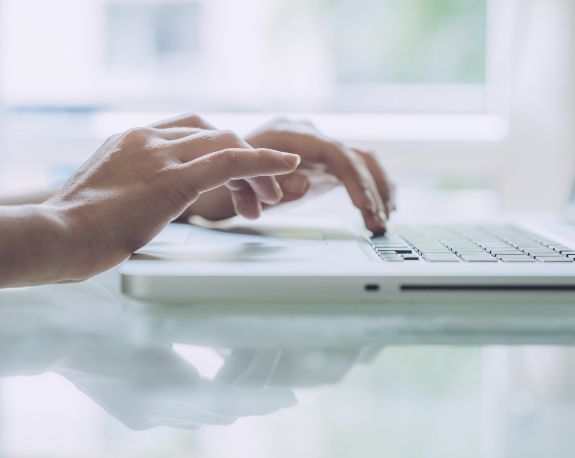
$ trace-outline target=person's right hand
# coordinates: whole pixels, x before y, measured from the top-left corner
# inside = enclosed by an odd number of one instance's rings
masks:
[[[259,177],[249,182],[260,200],[269,203],[276,203],[282,197],[272,176],[292,172],[299,164],[299,156],[268,149],[253,149],[228,131],[174,127],[168,122],[153,127],[136,128],[110,138],[101,147],[46,204],[62,216],[70,271],[55,277],[61,280],[77,280],[86,278],[116,265],[153,238],[166,225],[175,219],[204,192],[228,184],[233,192],[242,193],[243,189],[237,180]]]

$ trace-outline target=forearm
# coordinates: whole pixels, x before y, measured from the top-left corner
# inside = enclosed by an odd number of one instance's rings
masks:
[[[56,210],[47,205],[27,205],[11,207],[7,206],[0,207],[0,287],[12,287],[75,280],[74,265],[78,251],[78,247],[74,246],[74,238],[63,219]]]

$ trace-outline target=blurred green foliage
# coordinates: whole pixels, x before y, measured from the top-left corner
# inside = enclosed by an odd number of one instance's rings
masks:
[[[311,15],[325,38],[326,47],[331,54],[330,58],[339,83],[435,83],[442,84],[465,83],[480,84],[485,81],[486,59],[486,0],[284,0],[283,14],[300,15]]]

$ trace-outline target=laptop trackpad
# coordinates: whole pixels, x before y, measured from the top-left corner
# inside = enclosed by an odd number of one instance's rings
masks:
[[[350,231],[298,226],[236,226],[215,229],[186,225],[171,225],[149,244],[136,252],[132,259],[183,261],[188,262],[281,262],[321,261],[325,262],[326,258],[335,258],[342,259],[342,256],[362,256],[357,244],[362,238]]]

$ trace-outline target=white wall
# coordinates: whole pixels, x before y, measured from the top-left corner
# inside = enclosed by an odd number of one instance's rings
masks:
[[[79,104],[89,104],[93,102],[94,90],[99,74],[94,55],[100,56],[101,47],[97,39],[101,25],[101,11],[97,1],[53,0],[46,2],[34,0],[19,0],[17,1],[2,2],[2,13],[0,17],[0,62],[4,69],[3,87],[9,87],[19,93],[2,91],[8,100],[14,98],[22,103],[29,101],[49,104],[60,102],[60,93],[68,93],[70,99]],[[5,46],[8,36],[10,40],[18,42],[19,47]],[[57,11],[62,19],[56,23],[49,20]]]
[[[575,170],[575,2],[571,0],[514,0],[515,28],[512,56],[510,132],[508,139],[502,142],[436,142],[432,144],[417,142],[395,142],[381,144],[385,161],[394,175],[401,176],[410,173],[433,176],[459,176],[479,180],[492,181],[500,193],[503,209],[518,211],[559,211],[566,202]]]
[[[517,0],[517,26],[512,94],[511,136],[504,146],[500,170],[500,188],[506,205],[519,210],[558,208],[568,194],[575,156],[575,3],[571,0]],[[512,177],[509,181],[505,178],[511,171]]]

